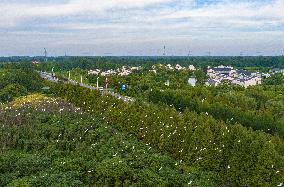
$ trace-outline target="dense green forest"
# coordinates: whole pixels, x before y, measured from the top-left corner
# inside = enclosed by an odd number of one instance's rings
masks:
[[[222,64],[266,71],[274,67],[283,67],[283,57],[163,57],[159,58],[149,57],[62,57],[35,65],[30,62],[28,57],[21,60],[6,59],[0,66],[0,146],[0,186],[199,186],[225,186],[279,186],[283,184],[284,178],[284,96],[283,75],[276,74],[265,80],[262,85],[245,88],[225,83],[215,87],[204,86],[205,72],[204,67]],[[120,67],[124,65],[143,66],[142,70],[125,77],[115,75],[109,78],[109,85],[115,92],[135,98],[136,102],[126,103],[109,95],[101,95],[100,92],[62,82],[54,83],[43,80],[36,71],[50,71],[54,67],[56,73],[62,77],[67,76],[66,72],[71,70],[73,74],[84,75],[84,80],[90,84],[95,84],[98,76],[86,75],[88,70],[95,68],[107,69]],[[151,66],[160,63],[182,64],[186,65],[193,64],[200,68],[196,71],[168,71],[160,68],[156,73],[148,71]],[[198,81],[196,87],[188,86],[187,78],[194,75]],[[122,82],[130,86],[125,90],[119,89]],[[171,84],[166,87],[165,80],[171,80]],[[43,91],[43,87],[50,88],[48,92]],[[101,77],[100,84],[104,83]]]
[[[223,86],[213,87],[209,88],[199,87],[181,90],[154,90],[148,94],[149,101],[156,103],[165,103],[169,105],[173,105],[177,110],[182,111],[187,109],[199,113],[206,112],[215,118],[232,123],[239,123],[244,126],[253,128],[255,130],[261,130],[268,133],[277,134],[283,138],[284,132],[284,86],[277,86],[269,87],[261,86],[245,89],[240,87],[228,86]]]
[[[254,131],[237,124],[227,124],[203,113],[199,115],[197,113],[187,110],[183,113],[178,112],[173,108],[162,105],[158,105],[146,103],[140,103],[128,104],[120,103],[112,98],[98,97],[83,88],[69,85],[57,85],[53,87],[54,92],[71,102],[76,104],[94,114],[103,116],[107,122],[122,130],[130,132],[134,134],[146,143],[151,145],[163,152],[169,153],[172,157],[181,161],[186,169],[195,168],[199,168],[216,172],[220,175],[222,179],[234,185],[239,186],[271,185],[283,180],[283,174],[278,172],[283,171],[284,163],[283,157],[284,149],[284,145],[281,138],[258,131]]]
[[[192,170],[191,174],[184,172],[176,163],[178,162],[166,154],[161,154],[149,145],[144,144],[135,137],[131,133],[121,132],[111,125],[104,122],[102,119],[87,113],[69,103],[61,99],[49,98],[39,95],[30,95],[27,97],[21,98],[7,105],[3,105],[0,112],[1,134],[0,138],[1,142],[0,169],[0,186],[80,186],[103,185],[129,186],[133,185],[144,186],[151,186],[155,185],[166,186],[182,186],[190,183],[195,186],[217,186],[219,183],[218,178],[216,173],[199,170]]]

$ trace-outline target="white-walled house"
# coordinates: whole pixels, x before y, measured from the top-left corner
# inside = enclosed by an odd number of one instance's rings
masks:
[[[132,71],[130,70],[125,70],[127,69],[124,70],[117,75],[123,76],[126,76],[132,73]]]
[[[172,70],[174,69],[171,64],[168,64],[166,65],[167,69]]]
[[[181,65],[177,64],[176,63],[175,69],[179,71],[184,69]]]
[[[188,69],[191,71],[196,71],[196,70],[195,66],[191,65],[189,65]]]
[[[102,71],[100,69],[97,69],[93,70],[89,70],[88,73],[90,75],[100,75],[98,74]]]
[[[194,77],[190,77],[188,80],[188,84],[194,87],[195,85],[196,87],[197,79]]]
[[[273,69],[269,71],[273,74],[275,74],[280,73],[284,75],[284,69],[277,68],[273,68]]]
[[[117,72],[113,70],[108,70],[106,71],[101,73],[101,77],[102,76],[114,75],[118,73]]]

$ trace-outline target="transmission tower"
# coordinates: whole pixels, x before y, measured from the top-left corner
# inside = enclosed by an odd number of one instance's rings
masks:
[[[44,50],[45,61],[47,61],[47,51],[45,47]]]
[[[163,56],[166,56],[166,46],[164,46],[164,49]]]
[[[191,51],[189,49],[188,56],[191,56]]]

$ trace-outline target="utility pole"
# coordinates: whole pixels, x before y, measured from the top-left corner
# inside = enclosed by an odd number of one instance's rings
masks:
[[[97,89],[99,89],[99,77],[97,77]]]
[[[71,78],[71,74],[69,70],[68,80],[69,79],[70,81]]]
[[[106,76],[106,83],[105,88],[108,89],[108,78]]]
[[[170,86],[170,82],[171,81],[167,80],[165,85],[168,86]]]
[[[83,78],[81,74],[81,85],[83,82]]]
[[[54,67],[52,67],[52,76],[55,76],[54,69]]]

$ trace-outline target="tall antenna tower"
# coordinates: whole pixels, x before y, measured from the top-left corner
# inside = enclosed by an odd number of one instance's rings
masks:
[[[191,56],[191,51],[189,49],[188,56]]]
[[[164,46],[164,49],[163,56],[166,56],[166,46]]]
[[[44,50],[45,61],[47,61],[47,51],[45,47]]]

